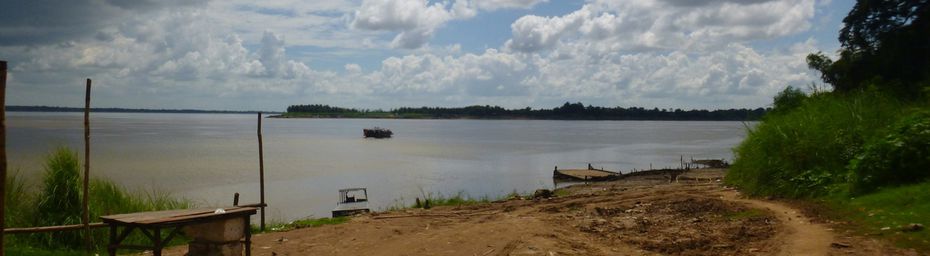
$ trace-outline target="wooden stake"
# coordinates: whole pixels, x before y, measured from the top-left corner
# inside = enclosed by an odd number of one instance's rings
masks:
[[[265,197],[264,182],[263,159],[262,131],[262,114],[260,111],[257,116],[258,122],[257,132],[259,148],[259,156],[260,166],[259,164],[260,172],[260,202],[261,206],[260,225],[260,230],[265,232]]]
[[[0,107],[3,107],[0,110],[0,256],[4,255],[3,233],[5,232],[5,217],[4,213],[5,209],[5,185],[7,173],[6,142],[5,140],[6,136],[5,115],[5,95],[7,72],[7,61],[0,61]]]
[[[83,210],[82,223],[84,226],[85,241],[88,251],[93,250],[92,237],[91,230],[89,224],[89,185],[90,163],[90,131],[89,122],[91,83],[91,79],[87,78],[86,81],[85,106],[84,113],[84,166],[83,189]]]

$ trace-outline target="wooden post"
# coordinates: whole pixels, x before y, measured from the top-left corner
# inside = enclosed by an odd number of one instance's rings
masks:
[[[6,136],[5,115],[5,95],[7,72],[7,61],[0,61],[0,108],[0,134],[0,256],[4,256],[4,250],[3,235],[5,228],[5,217],[4,213],[5,209],[5,185],[7,173],[7,168],[6,147],[5,140]]]
[[[90,107],[91,79],[87,78],[86,81],[85,106],[84,113],[84,170],[83,185],[83,208],[82,223],[84,226],[85,241],[88,251],[93,250],[91,230],[89,224],[89,185],[90,163],[90,136],[89,117]]]
[[[260,202],[261,206],[260,225],[260,230],[265,231],[265,215],[266,210],[265,201],[264,179],[263,162],[263,156],[262,133],[262,114],[260,111],[257,116],[258,122],[257,132],[259,148],[259,155],[260,185]]]

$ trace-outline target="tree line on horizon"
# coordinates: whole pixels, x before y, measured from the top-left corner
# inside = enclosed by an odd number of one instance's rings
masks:
[[[302,113],[307,114],[334,116],[344,115],[349,116],[363,116],[367,114],[391,114],[397,117],[413,116],[429,118],[449,119],[460,118],[495,119],[543,119],[566,120],[697,120],[720,121],[746,121],[759,120],[769,109],[762,108],[750,109],[723,109],[715,110],[695,109],[691,110],[632,107],[614,107],[586,106],[579,102],[574,103],[566,102],[561,106],[550,109],[533,109],[529,107],[517,109],[506,109],[500,106],[480,105],[447,108],[443,107],[404,107],[388,110],[377,110],[346,108],[320,104],[292,105],[287,108],[287,113],[298,115]]]

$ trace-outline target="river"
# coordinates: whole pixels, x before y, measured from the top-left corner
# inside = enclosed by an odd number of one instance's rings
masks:
[[[448,195],[462,193],[467,196],[496,198],[514,191],[523,193],[554,186],[551,176],[553,168],[585,168],[588,164],[613,171],[678,166],[680,157],[732,159],[732,148],[745,137],[745,125],[740,122],[485,120],[309,119],[287,119],[263,118],[264,167],[269,220],[284,221],[307,217],[328,217],[337,200],[338,188],[367,187],[374,210],[411,202],[425,193]],[[233,194],[239,192],[243,203],[256,203],[259,197],[259,162],[255,115],[228,114],[91,113],[91,177],[107,178],[130,189],[155,190],[190,199],[200,206],[231,205]],[[83,118],[81,113],[7,112],[9,169],[35,184],[40,184],[44,155],[60,145],[83,151]],[[392,139],[363,139],[361,129],[374,126],[389,128],[395,133]]]

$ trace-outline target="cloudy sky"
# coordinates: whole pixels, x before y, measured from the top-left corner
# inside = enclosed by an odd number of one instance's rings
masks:
[[[0,11],[0,59],[10,62],[7,102],[12,105],[82,106],[84,78],[93,78],[95,107],[228,109],[233,110],[284,110],[288,105],[317,103],[360,108],[390,108],[402,106],[437,106],[498,105],[510,108],[549,108],[567,101],[604,106],[679,108],[752,108],[770,105],[771,97],[786,86],[805,87],[819,77],[805,66],[804,55],[818,51],[833,53],[838,47],[837,32],[854,1],[848,0],[452,0],[330,0],[326,1],[270,0],[260,1],[220,0],[5,0]]]

